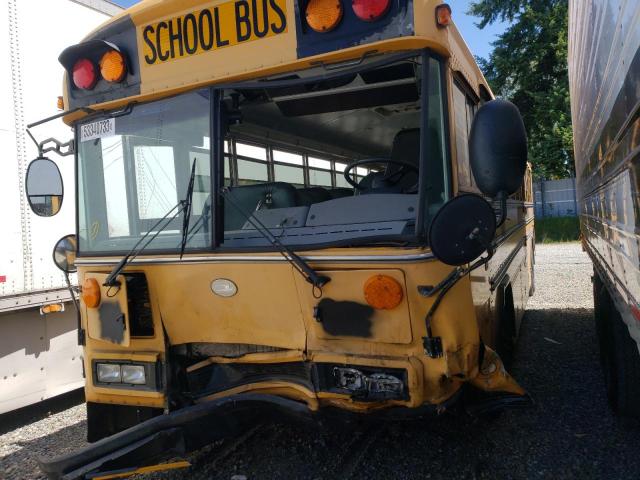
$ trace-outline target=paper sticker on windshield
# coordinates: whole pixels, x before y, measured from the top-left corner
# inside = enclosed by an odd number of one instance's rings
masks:
[[[102,120],[83,125],[80,128],[80,141],[83,142],[99,138],[109,137],[115,135],[115,118],[108,119]]]

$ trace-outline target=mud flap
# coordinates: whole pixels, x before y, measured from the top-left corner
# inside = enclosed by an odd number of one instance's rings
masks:
[[[468,382],[471,387],[465,396],[465,408],[470,414],[478,416],[491,413],[506,408],[521,408],[532,407],[534,403],[532,398],[513,378],[506,370],[502,361],[496,352],[486,345],[482,363],[476,377]]]

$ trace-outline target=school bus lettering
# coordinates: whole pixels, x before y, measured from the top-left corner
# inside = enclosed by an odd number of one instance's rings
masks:
[[[144,26],[142,30],[142,37],[144,45],[143,54],[146,64],[152,65],[206,52],[212,50],[247,42],[287,32],[287,24],[285,0],[236,0],[213,7]]]

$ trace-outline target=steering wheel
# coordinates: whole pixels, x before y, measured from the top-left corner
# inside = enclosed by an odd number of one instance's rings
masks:
[[[351,176],[351,172],[355,167],[364,165],[375,164],[396,165],[403,167],[391,173],[388,172],[389,168],[386,168],[387,172],[382,176],[381,181],[394,185],[407,173],[410,171],[419,172],[418,167],[411,163],[400,160],[394,160],[387,158],[368,158],[355,161],[347,166],[344,171],[344,176],[346,181],[357,190],[365,190],[367,187],[361,185]]]

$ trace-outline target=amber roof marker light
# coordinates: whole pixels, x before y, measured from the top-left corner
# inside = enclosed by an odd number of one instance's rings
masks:
[[[305,15],[307,23],[311,29],[319,33],[329,32],[335,28],[341,21],[343,14],[343,9],[341,0],[309,0],[305,11]]]
[[[439,28],[443,28],[449,26],[452,22],[452,12],[451,8],[448,4],[444,3],[437,6],[435,12],[436,19],[436,23]]]

